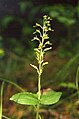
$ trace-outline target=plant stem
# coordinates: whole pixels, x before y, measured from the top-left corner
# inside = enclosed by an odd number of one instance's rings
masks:
[[[40,100],[41,92],[41,73],[42,69],[41,62],[41,54],[42,50],[41,48],[40,55],[39,68],[38,83],[38,100]],[[39,119],[39,103],[37,106],[37,110],[36,119]]]
[[[79,97],[79,88],[78,84],[79,72],[79,67],[78,67],[76,75],[76,87],[78,95],[78,99]]]
[[[39,119],[39,105],[37,105],[37,108],[36,119]]]
[[[38,82],[38,98],[40,101],[41,91],[41,62],[39,65],[39,69]]]
[[[4,85],[4,81],[2,82],[1,91],[1,96],[0,107],[0,119],[2,119],[2,98]]]
[[[38,100],[40,100],[41,94],[41,80],[42,68],[42,62],[43,58],[42,54],[42,50],[43,42],[40,50],[40,56],[38,64],[39,64],[39,68],[38,81]],[[39,119],[39,105],[40,107],[39,103],[37,106],[37,114],[36,119]]]

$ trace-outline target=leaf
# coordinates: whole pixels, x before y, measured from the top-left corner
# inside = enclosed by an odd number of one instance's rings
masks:
[[[60,22],[65,24],[66,25],[71,25],[75,23],[75,19],[68,18],[63,16],[59,16],[61,17],[58,17],[58,19]]]
[[[56,11],[50,11],[50,16],[53,18],[58,18],[59,17],[59,13]]]
[[[24,2],[20,2],[19,4],[20,6],[20,10],[21,12],[25,12],[25,11],[27,7],[27,3],[23,1]]]
[[[49,105],[54,104],[58,102],[60,98],[62,93],[61,92],[49,91],[48,92],[42,95],[41,98],[40,103],[45,105]]]
[[[3,115],[1,116],[5,119],[11,119],[7,117],[8,116]]]
[[[30,28],[28,24],[24,24],[23,29],[22,27],[22,31],[23,35],[28,35],[32,32],[33,32],[31,28],[31,26]]]
[[[2,21],[2,23],[1,23],[4,28],[6,28],[13,19],[14,21],[14,17],[12,16],[7,15],[7,17],[6,15]]]
[[[62,82],[66,81],[66,80],[69,76],[70,75],[74,72],[76,71],[74,70],[78,67],[79,63],[79,52],[77,53],[72,57],[70,59],[64,66],[65,67],[61,67],[63,68],[61,69],[54,74],[52,75],[54,76],[52,76],[54,80],[53,81],[51,77],[51,79],[46,81],[46,83],[45,81],[43,85],[45,85],[43,86],[50,85],[52,83],[54,83],[54,85],[58,85]]]
[[[69,88],[76,89],[75,83],[71,82],[66,83],[64,82],[59,85],[66,88]]]
[[[11,84],[12,85],[13,85],[17,88],[22,91],[24,91],[24,89],[18,85],[16,81],[14,80],[9,79],[0,77],[0,80],[2,80]]]
[[[77,91],[79,87],[78,83],[79,81],[79,67],[78,67],[76,75],[76,87]]]
[[[29,7],[32,7],[32,5],[31,1],[21,1],[19,4],[20,10],[23,14]]]
[[[34,94],[30,92],[21,92],[23,93],[18,93],[12,96],[10,99],[11,100],[20,104],[27,105],[37,105],[39,102],[37,95],[38,94]]]
[[[78,4],[76,8],[77,14],[79,18],[79,1]]]
[[[5,55],[5,51],[1,48],[0,49],[0,57]]]

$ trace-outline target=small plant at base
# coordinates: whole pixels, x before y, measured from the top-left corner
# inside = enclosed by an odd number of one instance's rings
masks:
[[[44,56],[46,52],[47,51],[53,48],[49,45],[52,45],[48,39],[49,39],[47,32],[50,31],[54,31],[51,29],[50,20],[51,20],[50,17],[49,18],[46,14],[44,17],[43,15],[43,26],[39,25],[41,24],[36,23],[36,25],[34,26],[36,29],[37,30],[33,33],[36,35],[32,41],[36,41],[35,40],[39,42],[39,43],[38,47],[34,49],[35,53],[36,53],[36,57],[38,64],[38,66],[36,66],[32,64],[29,64],[35,69],[36,69],[38,76],[38,84],[37,88],[38,90],[36,94],[34,93],[28,92],[24,92],[13,95],[10,99],[11,100],[12,100],[20,104],[31,105],[35,107],[36,111],[36,119],[41,119],[41,117],[39,113],[40,105],[49,105],[54,104],[59,101],[60,98],[62,93],[60,92],[56,92],[52,90],[50,90],[43,94],[41,92],[41,76],[43,72],[43,69],[46,64],[47,64],[49,63],[44,61]],[[39,34],[40,37],[38,38],[37,34]],[[41,29],[38,29],[39,28]],[[47,47],[48,46],[50,47]]]

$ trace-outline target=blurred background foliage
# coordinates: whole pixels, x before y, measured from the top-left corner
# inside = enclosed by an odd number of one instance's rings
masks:
[[[49,35],[50,39],[53,44],[53,49],[45,55],[45,60],[49,61],[49,65],[45,68],[42,78],[42,88],[51,88],[55,90],[61,90],[63,93],[61,101],[56,105],[48,107],[47,108],[53,109],[57,109],[58,110],[60,114],[65,111],[66,113],[62,115],[69,116],[69,115],[74,118],[79,117],[79,113],[77,108],[79,105],[75,83],[76,83],[76,75],[77,69],[79,65],[79,3],[75,1],[71,0],[67,2],[61,0],[60,2],[56,1],[52,1],[30,0],[29,1],[25,0],[21,0],[19,1],[18,2],[17,11],[14,10],[14,12],[9,10],[0,20],[0,80],[3,81],[8,82],[8,83],[4,85],[7,92],[6,95],[4,90],[4,97],[8,96],[8,98],[8,99],[5,99],[8,104],[10,102],[8,100],[10,96],[14,93],[18,91],[17,88],[21,90],[36,91],[37,80],[37,76],[35,71],[31,68],[29,64],[32,63],[36,63],[35,59],[34,55],[35,56],[33,48],[37,46],[37,43],[31,42],[31,39],[33,39],[33,35],[34,29],[33,27],[35,24],[37,22],[42,24],[42,18],[44,14],[49,15],[52,19],[51,24],[54,31],[53,33],[49,33]],[[28,113],[24,114],[25,107],[21,110],[17,110],[17,106],[16,105],[13,111],[16,109],[18,114],[14,114],[14,115],[13,119],[15,118],[20,119],[20,118],[25,119],[23,115],[27,116],[28,119],[31,119],[28,117]],[[6,113],[9,117],[13,114],[11,111],[10,113],[8,109],[8,115],[7,113],[6,109],[7,105],[5,102],[4,105],[4,113]],[[52,113],[50,111],[50,119],[51,119],[51,117]],[[59,105],[61,105],[61,109],[59,109]],[[29,112],[32,109],[28,108]],[[20,115],[19,112],[23,112]],[[56,113],[54,116],[56,117]],[[77,76],[78,79],[79,77],[79,76]],[[11,90],[12,92],[8,91]],[[61,118],[64,119],[64,117]],[[65,118],[68,119],[68,117]]]

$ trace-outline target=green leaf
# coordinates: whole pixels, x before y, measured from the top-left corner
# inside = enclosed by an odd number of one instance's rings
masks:
[[[76,89],[75,83],[71,82],[66,83],[64,82],[59,85],[66,88],[69,88]]]
[[[11,16],[8,15],[4,17],[1,24],[2,24],[2,26],[6,28],[11,21],[15,19],[13,18],[15,17]]]
[[[39,102],[37,95],[38,94],[34,94],[29,92],[21,92],[23,93],[18,93],[14,95],[9,99],[12,100],[15,102],[20,103],[18,104],[29,105],[37,105]]]
[[[4,49],[0,48],[0,56],[4,56],[5,54],[5,53]]]
[[[32,2],[30,1],[21,1],[19,4],[20,10],[22,13],[26,12],[26,11],[30,6],[32,9]]]
[[[0,77],[0,80],[2,80],[6,82],[11,84],[12,85],[13,85],[17,88],[22,91],[24,91],[24,89],[18,85],[16,81],[14,80],[12,80],[5,78]]]
[[[23,1],[24,2],[21,2],[19,3],[21,12],[25,12],[25,11],[27,7],[27,3]]]
[[[79,87],[78,81],[79,83],[79,67],[78,67],[76,75],[76,87],[77,91]]]
[[[40,103],[45,105],[49,105],[54,104],[58,102],[60,98],[62,93],[61,92],[49,91],[48,92],[42,95],[41,98]]]
[[[22,29],[23,36],[24,35],[30,35],[28,34],[32,33],[32,31],[31,27],[30,27],[26,24],[25,23]]]
[[[58,11],[50,11],[50,16],[53,18],[58,18],[59,16],[59,15]]]
[[[79,1],[78,4],[76,8],[77,14],[79,18]]]

